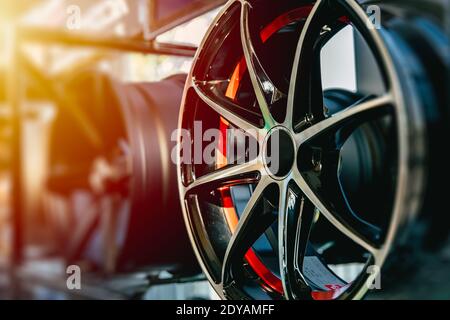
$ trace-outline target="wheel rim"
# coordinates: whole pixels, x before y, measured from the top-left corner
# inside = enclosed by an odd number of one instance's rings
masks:
[[[220,140],[218,149],[221,156],[213,170],[198,170],[195,164],[187,164],[180,158],[179,183],[185,219],[198,258],[212,285],[222,298],[245,298],[329,299],[362,297],[368,289],[367,284],[378,274],[371,266],[381,267],[403,222],[414,215],[414,211],[404,205],[406,198],[418,192],[409,187],[411,172],[416,172],[416,167],[412,168],[410,159],[420,159],[421,155],[411,149],[411,138],[420,126],[420,116],[413,118],[407,111],[404,101],[404,89],[399,83],[397,70],[378,30],[371,28],[366,14],[356,1],[339,1],[333,2],[322,0],[299,7],[285,6],[283,14],[275,13],[271,23],[260,30],[262,45],[275,33],[295,21],[303,21],[300,36],[294,56],[288,89],[285,93],[271,79],[258,56],[252,24],[252,4],[246,1],[231,1],[218,17],[201,46],[186,89],[179,125],[192,131],[192,123],[201,114],[193,105],[202,103],[220,117],[221,132],[230,127],[238,128],[258,143],[258,153],[237,164],[227,162],[226,138]],[[341,151],[347,141],[361,125],[384,116],[390,116],[394,121],[396,148],[394,198],[383,230],[362,219],[352,210],[338,175],[341,168]],[[386,90],[377,96],[366,96],[330,115],[325,107],[320,75],[320,50],[329,39],[346,25],[352,25],[362,36],[374,55]],[[311,248],[311,236],[320,216],[364,251],[361,270],[352,281],[343,281],[324,261],[323,255]],[[230,79],[222,95],[234,99],[246,75],[259,109],[257,115],[246,113],[217,94],[223,82],[206,56],[215,43],[225,41],[220,36],[229,37],[238,28],[242,49],[242,58],[235,57],[236,66],[229,69]],[[274,132],[282,132],[293,144],[293,152],[287,165],[288,169],[279,174],[268,168],[265,156],[268,144]],[[225,224],[215,223],[219,225],[214,231],[229,237],[219,250],[217,236],[206,230],[212,210],[205,209],[202,198],[206,191],[216,190],[221,203]],[[258,240],[276,225],[275,256],[278,260],[278,271],[268,265],[254,245]],[[233,187],[250,184],[251,193],[244,209],[238,212],[236,201],[230,193]],[[284,115],[275,115],[273,105],[286,104]],[[231,21],[237,18],[240,26],[233,28]],[[257,291],[247,282],[256,282]],[[286,141],[282,153],[290,146]],[[323,275],[314,276],[312,270]]]

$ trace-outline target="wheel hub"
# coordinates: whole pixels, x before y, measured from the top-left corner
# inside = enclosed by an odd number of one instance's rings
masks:
[[[277,180],[280,180],[286,177],[291,171],[294,163],[296,151],[295,150],[295,146],[292,135],[286,128],[280,126],[271,130],[268,135],[265,144],[263,157],[266,170],[271,177]]]

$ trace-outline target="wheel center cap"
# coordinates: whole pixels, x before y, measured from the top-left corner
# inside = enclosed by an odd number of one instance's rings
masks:
[[[288,130],[283,127],[276,127],[270,131],[267,137],[264,150],[264,164],[268,173],[276,179],[281,179],[289,174],[293,166],[295,158],[295,150],[293,138]]]

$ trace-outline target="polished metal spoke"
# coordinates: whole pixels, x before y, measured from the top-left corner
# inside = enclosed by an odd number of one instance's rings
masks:
[[[236,229],[231,238],[224,257],[222,272],[222,283],[225,287],[233,284],[233,282],[239,282],[241,278],[243,261],[244,256],[253,244],[265,231],[273,222],[276,218],[272,213],[267,210],[263,197],[265,189],[274,181],[267,177],[263,177],[258,183],[243,212]]]
[[[379,249],[377,248],[356,230],[349,225],[351,224],[342,221],[341,217],[337,215],[334,211],[330,209],[328,204],[314,191],[306,181],[300,172],[296,168],[293,172],[293,177],[295,182],[296,182],[303,193],[328,221],[341,232],[356,243],[373,255],[377,256]]]
[[[196,179],[184,190],[185,194],[190,193],[195,190],[206,185],[210,185],[222,183],[226,184],[227,181],[235,180],[240,178],[244,178],[251,173],[257,173],[261,176],[266,175],[263,164],[259,158],[255,159],[250,161],[242,164],[236,164],[230,165],[222,169],[219,169],[213,172],[200,177]]]
[[[337,113],[299,133],[295,134],[295,140],[298,147],[314,138],[329,131],[335,131],[344,127],[349,121],[353,122],[352,126],[356,127],[366,121],[374,120],[381,114],[386,114],[387,107],[391,106],[393,103],[393,99],[390,94],[388,94],[357,104]]]
[[[283,95],[276,87],[270,79],[260,62],[255,52],[254,45],[253,47],[249,26],[249,14],[250,4],[246,1],[242,1],[241,24],[241,37],[244,54],[248,70],[252,84],[265,124],[265,128],[268,130],[272,128],[277,124],[270,111],[270,105],[282,97]],[[267,95],[270,98],[269,103],[266,99]]]
[[[283,125],[291,129],[295,129],[294,120],[297,111],[304,119],[305,124],[314,118],[316,121],[323,119],[323,102],[321,81],[320,60],[320,46],[315,43],[321,31],[324,19],[327,15],[329,7],[328,1],[321,0],[317,0],[308,17],[302,30],[296,53],[294,60],[289,89],[286,117]],[[301,93],[301,97],[298,97],[297,93]]]
[[[209,97],[201,87],[198,82],[194,80],[192,86],[197,94],[201,100],[226,120],[231,123],[238,128],[242,130],[247,134],[250,135],[258,141],[262,140],[264,136],[262,130],[247,120],[242,117],[231,111],[226,107],[215,101]]]
[[[281,279],[283,284],[284,295],[286,299],[309,299],[311,290],[304,277],[302,272],[303,260],[306,253],[310,231],[313,225],[316,209],[311,202],[293,189],[287,180],[279,183],[280,189],[279,212],[278,222],[279,228],[279,258]]]

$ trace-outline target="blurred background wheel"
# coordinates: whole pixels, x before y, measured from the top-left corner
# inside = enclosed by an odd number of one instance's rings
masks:
[[[57,114],[51,130],[49,152],[49,165],[45,196],[45,225],[50,228],[54,250],[63,254],[68,264],[79,263],[108,274],[141,270],[168,271],[176,275],[190,275],[198,273],[198,268],[188,241],[179,206],[175,167],[169,158],[172,147],[171,135],[177,124],[175,115],[178,111],[186,75],[176,75],[158,82],[125,84],[95,70],[84,70],[64,84],[66,96],[72,101],[72,105],[86,113],[101,135],[102,141],[101,146],[95,146],[86,139],[73,115],[61,108]]]

